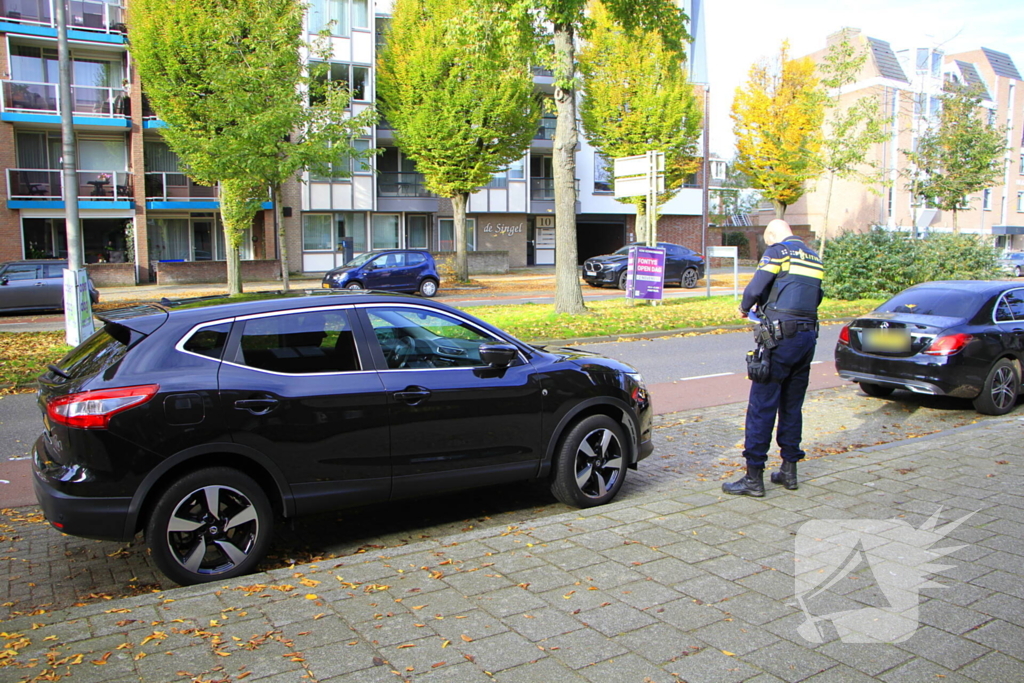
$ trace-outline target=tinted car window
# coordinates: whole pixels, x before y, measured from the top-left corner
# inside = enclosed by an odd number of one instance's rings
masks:
[[[45,271],[44,278],[62,278],[65,267],[63,264],[49,264],[44,266]]]
[[[186,351],[213,358],[220,359],[231,327],[230,322],[203,328],[194,333],[181,347]]]
[[[329,373],[361,370],[348,312],[340,310],[306,311],[246,320],[240,342],[241,362],[248,366],[263,370],[291,374]]]
[[[112,334],[113,328],[107,326],[96,332],[57,363],[64,373],[72,377],[93,376],[113,366],[123,358],[128,349],[127,340],[120,334]],[[125,328],[115,328],[123,332]]]
[[[487,365],[480,359],[479,348],[480,344],[498,341],[494,338],[454,318],[438,312],[407,308],[380,307],[367,310],[372,328],[390,369],[417,368],[440,368]]]
[[[2,275],[12,281],[19,280],[26,280],[38,278],[39,266],[26,264],[9,265]]]
[[[406,255],[407,264],[411,266],[420,264],[424,263],[426,259],[423,254],[417,253],[410,253]]]
[[[909,313],[913,314],[962,318],[972,317],[977,312],[981,302],[979,296],[975,293],[952,289],[924,288],[911,288],[897,295],[875,310],[879,313]]]
[[[995,318],[996,322],[1004,322],[1024,320],[1024,290],[1013,290],[1003,294],[1000,298],[996,306],[995,313]]]

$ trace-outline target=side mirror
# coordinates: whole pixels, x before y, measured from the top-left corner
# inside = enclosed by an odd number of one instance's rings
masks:
[[[479,352],[481,360],[490,366],[498,368],[506,368],[514,361],[518,354],[518,350],[514,345],[502,343],[495,343],[493,344],[484,344],[479,347]]]

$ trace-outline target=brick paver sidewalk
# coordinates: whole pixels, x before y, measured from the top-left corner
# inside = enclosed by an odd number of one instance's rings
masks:
[[[184,588],[0,622],[0,680],[143,681],[453,681],[622,682],[837,681],[1007,682],[1024,680],[1024,459],[1020,454],[1024,422],[1008,417],[909,441],[813,460],[803,467],[804,482],[796,493],[770,486],[766,499],[726,498],[715,483],[698,482],[590,510],[547,517],[516,527],[485,529],[384,551],[264,573],[221,584]],[[841,639],[830,621],[818,621],[820,644],[807,641],[807,618],[794,598],[795,578],[839,568],[799,550],[797,544],[852,522],[802,526],[820,520],[888,520],[889,529],[922,529],[937,511],[940,525],[974,513],[935,547],[963,546],[933,564],[932,585],[921,589],[913,634],[896,643],[848,642],[882,632],[869,623]],[[892,599],[893,569],[923,561],[868,534],[863,549],[894,562],[873,572],[867,564],[854,565],[820,595],[804,595],[814,615],[875,607],[882,618]]]

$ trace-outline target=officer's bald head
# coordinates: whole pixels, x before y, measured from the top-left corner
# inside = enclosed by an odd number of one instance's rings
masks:
[[[764,232],[764,240],[767,246],[771,246],[793,235],[792,229],[787,222],[781,219],[774,219],[768,223]]]

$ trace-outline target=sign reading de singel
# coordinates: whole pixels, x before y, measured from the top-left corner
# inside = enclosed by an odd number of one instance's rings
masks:
[[[496,224],[488,222],[483,228],[483,232],[486,233],[502,236],[511,236],[515,234],[519,234],[523,232],[523,224],[510,224],[498,223]]]

